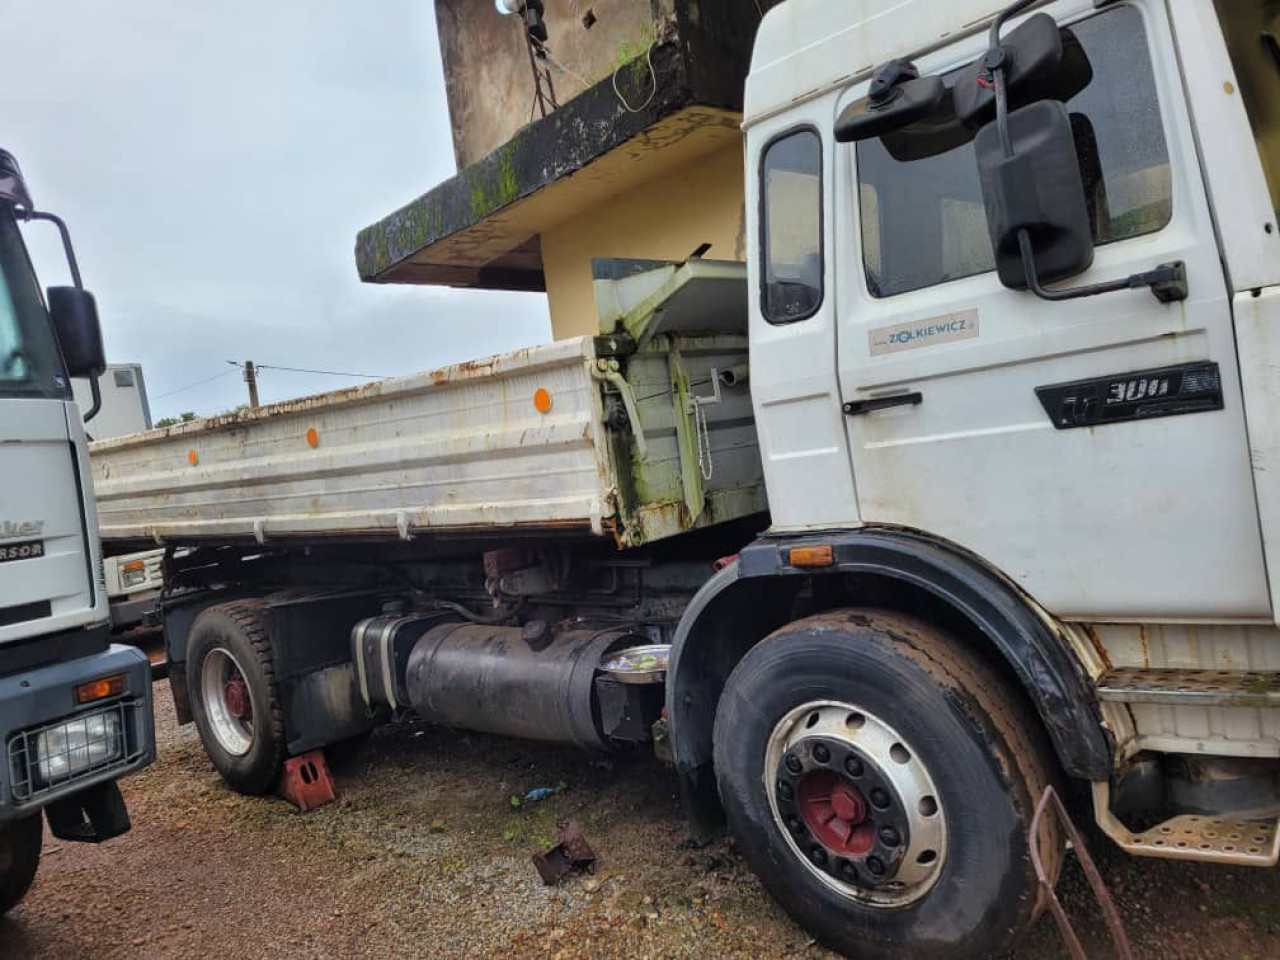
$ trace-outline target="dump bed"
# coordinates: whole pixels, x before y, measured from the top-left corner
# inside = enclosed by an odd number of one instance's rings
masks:
[[[481,534],[513,530],[559,532],[610,538],[620,546],[634,546],[765,510],[765,495],[745,373],[746,338],[722,318],[738,308],[739,272],[700,265],[659,271],[638,285],[635,273],[610,294],[614,304],[646,294],[614,335],[577,338],[404,377],[94,443],[91,454],[103,541],[117,545],[301,541]],[[709,301],[719,304],[687,330],[655,322],[685,304]]]

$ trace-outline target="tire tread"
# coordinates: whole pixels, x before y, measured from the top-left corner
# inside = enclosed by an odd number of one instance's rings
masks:
[[[236,789],[248,794],[262,795],[275,789],[278,772],[286,757],[286,738],[283,705],[275,667],[271,641],[265,622],[266,601],[259,599],[240,599],[212,606],[201,612],[192,625],[191,632],[195,633],[204,619],[217,615],[224,616],[232,622],[245,638],[265,679],[266,718],[268,727],[269,761],[263,764],[268,773],[248,782],[232,784]],[[190,673],[193,687],[198,691],[199,673],[198,669]]]

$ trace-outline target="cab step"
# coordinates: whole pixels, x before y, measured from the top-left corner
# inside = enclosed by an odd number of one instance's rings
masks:
[[[1273,868],[1280,860],[1280,818],[1252,820],[1221,817],[1190,815],[1175,816],[1145,831],[1133,833],[1111,813],[1108,783],[1094,783],[1095,816],[1099,826],[1123,849],[1137,856]]]
[[[1107,671],[1096,682],[1096,692],[1099,700],[1127,703],[1203,706],[1280,707],[1280,672],[1226,671],[1175,669],[1120,668]]]

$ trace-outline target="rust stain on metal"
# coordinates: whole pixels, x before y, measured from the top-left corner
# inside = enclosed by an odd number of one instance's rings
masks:
[[[1098,637],[1096,632],[1092,625],[1087,623],[1081,623],[1079,625],[1097,654],[1103,665],[1105,670],[1112,670],[1112,664],[1105,647]],[[1144,644],[1143,642],[1145,660],[1145,641]]]

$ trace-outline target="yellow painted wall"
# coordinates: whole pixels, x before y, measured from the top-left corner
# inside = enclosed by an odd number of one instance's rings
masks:
[[[654,181],[647,182],[541,234],[542,254],[554,339],[599,333],[590,260],[594,258],[637,258],[683,261],[704,242],[712,245],[705,258],[745,261],[743,153],[740,141],[704,155]]]

